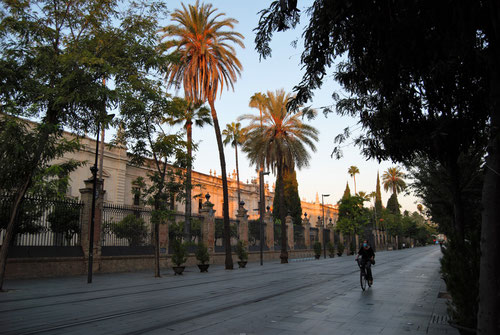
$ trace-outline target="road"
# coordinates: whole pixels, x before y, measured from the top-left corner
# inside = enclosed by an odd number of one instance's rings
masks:
[[[439,275],[439,246],[376,253],[377,262],[373,269],[374,285],[363,293],[359,284],[359,272],[353,256],[315,260],[296,260],[283,265],[270,261],[261,266],[257,263],[249,263],[246,269],[225,270],[220,266],[211,266],[208,273],[199,273],[197,268],[187,268],[183,276],[173,276],[172,269],[164,269],[162,278],[153,278],[150,272],[95,275],[93,284],[87,284],[84,277],[7,281],[4,287],[10,291],[0,294],[0,334],[365,334],[459,334],[446,324],[445,299],[438,299],[438,293],[444,291],[445,287]]]

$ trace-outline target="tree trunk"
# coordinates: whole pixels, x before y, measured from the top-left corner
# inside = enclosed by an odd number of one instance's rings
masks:
[[[7,261],[8,250],[12,240],[14,238],[15,224],[16,218],[27,191],[31,185],[33,176],[42,158],[46,146],[50,136],[55,133],[53,128],[57,123],[56,113],[53,109],[49,109],[46,116],[43,121],[45,121],[46,125],[41,125],[40,132],[40,139],[32,160],[30,164],[30,169],[23,184],[21,185],[16,194],[14,202],[10,212],[9,221],[6,230],[6,234],[2,242],[2,246],[0,250],[0,291],[2,291]]]
[[[500,254],[500,208],[499,204],[500,194],[500,67],[498,63],[500,56],[500,4],[495,0],[489,0],[488,5],[491,24],[490,41],[490,78],[491,117],[490,138],[488,148],[488,155],[486,159],[484,181],[482,195],[482,205],[483,203],[481,234],[481,252],[480,267],[478,323],[477,328],[478,334],[500,334],[500,322],[497,314],[500,309],[500,296],[499,292],[500,282],[500,267],[497,262]]]
[[[154,252],[155,250],[154,265],[155,277],[159,278],[160,276],[161,278],[160,271],[160,254],[159,250],[160,246],[159,241],[159,226],[160,222],[155,221],[154,224],[154,237],[153,235],[154,241]],[[157,211],[161,210],[160,206],[159,194],[156,194],[154,202],[154,207],[156,211]]]
[[[238,205],[238,209],[241,201],[240,189],[239,174],[238,158],[238,154],[237,145],[236,143],[235,148],[236,165],[237,179],[237,187]]]
[[[280,215],[281,227],[281,251],[280,255],[281,263],[288,263],[288,252],[286,224],[286,211],[284,190],[283,171],[284,170],[281,153],[278,153],[278,165],[277,163],[278,170],[278,174],[277,178],[278,180],[277,184],[279,195],[279,205],[280,209],[279,211]]]
[[[355,175],[353,175],[354,184],[354,188],[355,192],[354,195],[356,195],[357,194],[356,189],[356,184]]]
[[[223,211],[224,233],[225,261],[225,269],[232,270],[233,268],[233,264],[231,248],[230,229],[229,213],[228,198],[228,191],[227,176],[223,144],[220,129],[216,112],[214,105],[214,101],[211,99],[209,99],[209,103],[211,108],[211,113],[214,125],[214,128],[218,146],[221,169],[222,176],[223,192]]]
[[[191,235],[191,223],[190,221],[192,213],[192,203],[191,199],[192,181],[192,161],[191,163],[192,155],[192,124],[191,120],[186,122],[187,142],[187,151],[189,160],[187,168],[186,177],[186,192],[185,213],[184,236],[185,241],[190,241]]]
[[[0,291],[4,290],[3,289],[3,282],[4,280],[7,261],[7,257],[9,248],[14,236],[15,227],[15,223],[18,212],[28,188],[31,183],[31,174],[25,183],[19,190],[16,194],[11,210],[10,218],[7,227],[6,232],[0,251]]]

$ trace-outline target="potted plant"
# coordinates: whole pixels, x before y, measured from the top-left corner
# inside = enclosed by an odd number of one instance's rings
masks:
[[[248,258],[248,253],[246,249],[244,241],[238,241],[237,245],[236,246],[235,251],[239,259],[238,264],[240,268],[245,268]]]
[[[199,242],[197,248],[195,255],[197,260],[202,264],[198,264],[198,266],[200,270],[200,272],[208,272],[209,264],[207,264],[209,261],[209,255],[207,247],[205,246],[203,242]]]
[[[172,262],[176,265],[172,267],[175,273],[175,275],[182,275],[183,272],[185,268],[186,267],[181,265],[187,261],[187,249],[185,245],[179,240],[173,240],[173,244],[172,247],[173,251],[172,258]]]
[[[318,241],[316,241],[313,246],[314,253],[315,257],[315,259],[319,259],[321,254],[321,251],[322,247],[320,242]]]
[[[345,249],[345,245],[343,243],[339,243],[337,247],[337,254],[340,258],[342,256]]]
[[[334,258],[335,252],[335,246],[330,240],[327,245],[328,251],[329,252],[329,256],[330,258]]]

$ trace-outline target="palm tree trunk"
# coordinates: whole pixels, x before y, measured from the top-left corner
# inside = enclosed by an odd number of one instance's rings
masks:
[[[209,99],[209,103],[211,108],[211,113],[214,125],[214,128],[218,146],[221,169],[222,176],[223,192],[223,211],[224,233],[225,261],[225,269],[233,270],[233,264],[231,248],[230,229],[229,213],[228,198],[228,189],[227,176],[224,152],[222,138],[215,107],[214,106],[214,101],[211,99]]]
[[[279,209],[281,225],[281,251],[280,255],[281,263],[288,263],[288,252],[286,222],[286,211],[284,190],[284,186],[283,177],[284,169],[281,154],[279,151],[278,156],[278,169],[277,184],[279,195]]]
[[[237,187],[238,205],[238,209],[241,201],[240,190],[239,173],[238,159],[238,155],[237,144],[235,146],[235,153],[236,163],[237,181]]]
[[[186,192],[185,213],[184,236],[185,241],[190,241],[191,225],[190,220],[192,213],[191,188],[192,190],[192,160],[191,162],[192,156],[192,123],[190,120],[186,122],[187,142],[187,147],[188,159],[189,159],[187,167],[186,178]]]
[[[355,194],[353,195],[356,195],[357,194],[356,189],[356,184],[355,175],[353,175],[354,184]]]

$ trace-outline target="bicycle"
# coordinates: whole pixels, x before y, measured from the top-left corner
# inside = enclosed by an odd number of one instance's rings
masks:
[[[371,287],[370,281],[369,281],[367,277],[368,277],[366,272],[365,267],[364,267],[359,259],[356,259],[357,264],[360,269],[360,282],[362,290],[365,291],[366,287]]]

